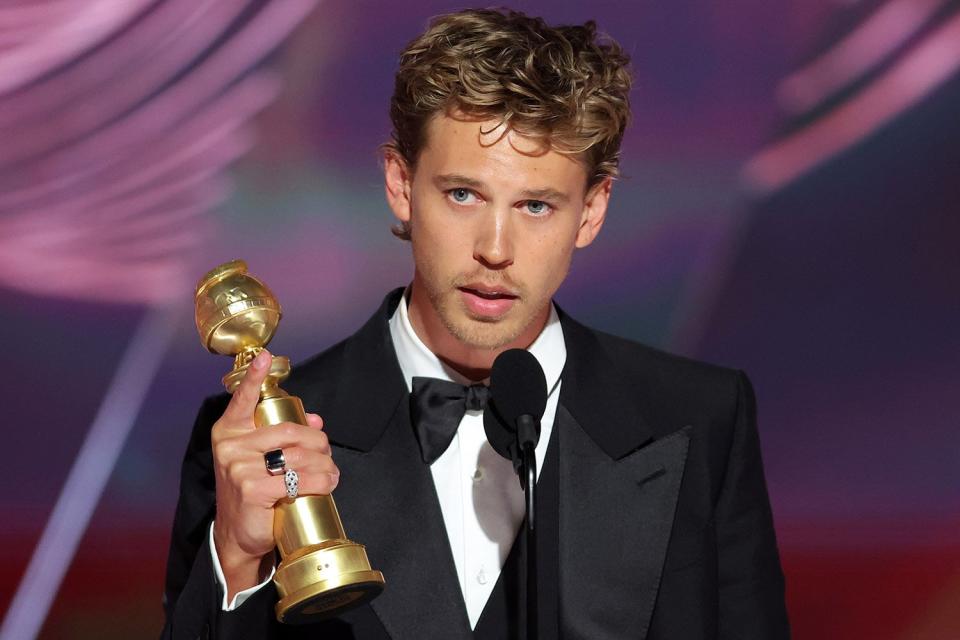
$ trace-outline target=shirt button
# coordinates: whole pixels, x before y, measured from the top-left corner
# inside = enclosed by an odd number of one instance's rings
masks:
[[[474,482],[478,482],[482,480],[484,475],[482,467],[477,467],[473,473],[471,477]]]
[[[477,575],[476,579],[479,584],[484,585],[487,583],[487,578],[485,573],[483,569],[481,567],[481,569]]]

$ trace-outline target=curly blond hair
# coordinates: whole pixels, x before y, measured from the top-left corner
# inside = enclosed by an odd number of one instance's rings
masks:
[[[495,119],[520,134],[545,144],[555,151],[578,156],[587,169],[589,187],[607,177],[617,177],[621,140],[630,115],[628,94],[630,89],[629,58],[615,40],[599,35],[593,20],[581,25],[550,27],[541,19],[510,10],[464,10],[434,18],[426,32],[407,45],[400,58],[390,110],[393,127],[390,141],[384,145],[386,153],[397,153],[413,170],[425,141],[427,124],[435,114],[456,111],[482,119]],[[409,240],[409,230],[404,225],[393,233]]]

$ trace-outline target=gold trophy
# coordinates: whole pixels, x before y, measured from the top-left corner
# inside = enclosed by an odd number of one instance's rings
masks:
[[[284,623],[305,623],[332,616],[376,597],[383,590],[384,576],[370,565],[364,546],[348,539],[333,499],[328,495],[285,498],[276,503],[273,530],[281,560],[273,579],[281,598],[274,609],[278,620]],[[250,363],[272,338],[281,317],[281,309],[274,295],[261,281],[247,273],[247,265],[240,259],[217,266],[198,283],[195,295],[195,321],[203,344],[211,352],[235,357],[233,370],[223,377],[225,387],[230,394],[237,388]],[[258,429],[283,422],[307,424],[304,408],[300,399],[287,393],[278,386],[291,373],[288,357],[273,356],[271,367],[260,389],[260,401],[255,409],[254,420]]]

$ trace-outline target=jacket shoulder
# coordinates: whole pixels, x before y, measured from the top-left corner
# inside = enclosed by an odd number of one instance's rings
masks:
[[[681,413],[686,416],[696,416],[731,419],[737,410],[738,399],[742,385],[749,385],[745,374],[739,370],[679,355],[635,341],[599,331],[593,331],[605,355],[619,375],[644,398],[646,404],[662,414]]]
[[[295,395],[294,389],[299,389],[307,384],[312,384],[319,380],[323,380],[334,377],[336,372],[345,359],[344,355],[349,338],[345,338],[302,361],[293,365],[289,378],[280,385]]]

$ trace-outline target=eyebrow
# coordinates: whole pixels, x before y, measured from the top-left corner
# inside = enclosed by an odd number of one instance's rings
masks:
[[[448,189],[453,187],[464,186],[483,192],[488,190],[487,186],[484,182],[458,174],[444,174],[436,176],[433,180],[434,184],[440,189]],[[552,188],[543,188],[539,189],[531,189],[523,190],[520,194],[522,198],[532,200],[546,200],[564,204],[570,201],[570,197],[564,193]]]
[[[536,200],[538,201],[543,200],[555,202],[562,204],[569,202],[570,198],[565,194],[554,189],[550,188],[542,188],[544,189],[528,190],[524,190],[521,194],[525,199]]]
[[[445,189],[460,186],[466,186],[481,191],[487,190],[486,184],[481,181],[457,174],[443,174],[435,177],[433,181],[438,188]]]

